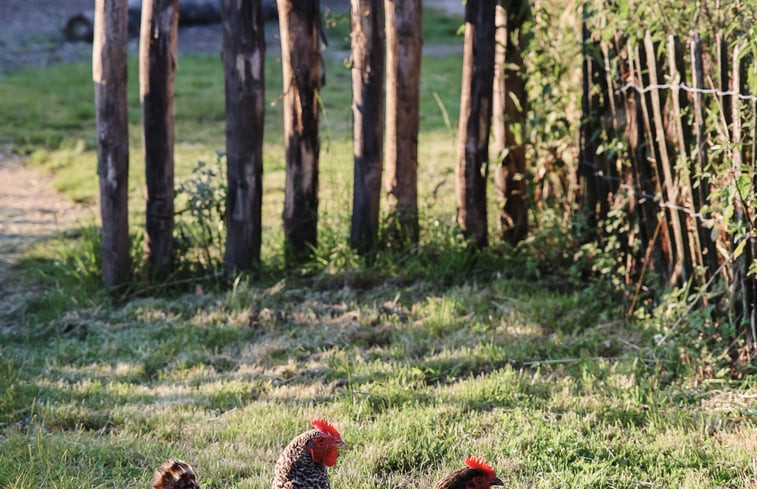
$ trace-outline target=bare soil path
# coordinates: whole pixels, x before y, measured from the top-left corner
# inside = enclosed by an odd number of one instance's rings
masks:
[[[76,204],[67,199],[53,188],[51,177],[40,171],[27,167],[22,159],[14,155],[0,153],[0,290],[4,287],[12,265],[34,243],[51,237],[73,226],[77,221],[94,216],[94,208]]]

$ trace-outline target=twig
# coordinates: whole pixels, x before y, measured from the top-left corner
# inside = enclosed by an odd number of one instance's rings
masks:
[[[654,244],[656,241],[662,226],[663,220],[659,219],[654,233],[648,244],[639,278],[632,302],[625,316],[629,317],[633,311],[640,293],[641,288],[646,270],[651,259],[651,255],[654,248]]]

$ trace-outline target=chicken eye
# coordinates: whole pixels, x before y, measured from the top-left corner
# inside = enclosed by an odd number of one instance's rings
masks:
[[[474,482],[478,485],[482,484],[483,482],[483,477],[481,476],[478,476],[474,477]]]

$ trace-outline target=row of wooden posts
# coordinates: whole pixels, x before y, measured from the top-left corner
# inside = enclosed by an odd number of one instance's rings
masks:
[[[387,228],[398,242],[419,240],[417,199],[419,96],[422,37],[422,0],[351,0],[354,159],[354,182],[351,245],[362,253],[377,246],[382,173],[387,197]],[[515,243],[526,234],[524,122],[527,110],[519,28],[528,13],[527,2],[484,0],[467,3],[456,179],[458,224],[479,246],[487,244],[486,187],[490,129],[495,133],[494,152],[506,156],[495,165],[495,179],[500,208],[501,236]],[[227,181],[225,271],[249,270],[260,259],[265,40],[261,2],[250,0],[221,0],[225,85]],[[286,154],[286,178],[283,222],[287,247],[295,258],[306,257],[317,242],[319,136],[319,97],[322,74],[320,11],[318,0],[277,0],[282,53],[284,123]],[[128,149],[126,93],[127,0],[96,0],[93,58],[102,226],[102,266],[105,285],[124,283],[130,274],[127,207]],[[139,61],[147,189],[146,218],[146,254],[155,271],[167,273],[173,261],[174,196],[173,143],[173,97],[177,52],[178,0],[143,0]]]
[[[594,40],[585,18],[583,26],[584,48],[582,116],[580,147],[580,172],[584,182],[583,203],[588,212],[590,226],[597,229],[613,208],[623,207],[628,230],[621,236],[630,280],[642,283],[644,274],[653,271],[666,283],[707,288],[718,281],[733,291],[732,312],[749,324],[749,336],[757,341],[755,318],[757,287],[754,276],[747,273],[756,256],[754,181],[749,196],[735,196],[730,203],[715,195],[726,185],[735,185],[742,174],[755,175],[757,98],[749,94],[745,82],[746,59],[742,56],[743,43],[736,41],[731,53],[723,33],[715,34],[715,56],[709,74],[700,36],[697,32],[688,37],[688,63],[683,44],[678,35],[669,35],[666,46],[654,40],[648,31],[640,42],[631,43],[620,33],[608,42]],[[722,214],[729,205],[735,207],[735,219],[743,224],[746,234],[738,238],[726,227]],[[627,154],[599,150],[600,145],[609,148],[614,141],[626,141]],[[742,127],[751,119],[751,134],[745,134]],[[728,148],[720,154],[713,154],[711,148]],[[700,304],[709,303],[704,293]],[[707,86],[704,80],[715,80]]]

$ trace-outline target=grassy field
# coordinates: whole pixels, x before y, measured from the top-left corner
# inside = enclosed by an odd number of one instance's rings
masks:
[[[170,455],[192,461],[206,487],[268,487],[278,451],[315,416],[329,416],[352,447],[331,472],[335,487],[428,487],[445,472],[458,468],[467,453],[486,457],[510,487],[755,487],[757,434],[753,382],[697,382],[696,376],[680,377],[651,345],[648,332],[626,327],[610,306],[595,300],[596,292],[550,293],[538,283],[499,279],[441,287],[421,280],[405,286],[391,282],[367,288],[293,286],[284,281],[262,289],[243,283],[224,293],[130,300],[127,304],[79,307],[48,321],[32,303],[16,313],[2,333],[2,360],[0,364],[0,487],[147,487],[152,468]]]
[[[303,270],[283,269],[280,225],[284,180],[279,62],[268,60],[265,153],[263,270],[222,287],[199,278],[111,296],[101,289],[97,269],[97,234],[90,221],[30,250],[0,294],[0,483],[2,489],[148,487],[153,468],[171,455],[192,462],[204,488],[266,488],[279,451],[316,416],[330,418],[351,447],[330,471],[333,488],[430,488],[440,476],[461,467],[465,455],[484,456],[511,488],[629,488],[634,487],[757,488],[757,382],[703,371],[700,363],[688,361],[691,345],[675,336],[660,346],[653,338],[697,319],[678,324],[685,307],[661,304],[658,309],[625,316],[629,300],[595,264],[597,275],[583,276],[567,229],[552,225],[549,209],[534,210],[532,238],[515,250],[498,243],[483,252],[471,251],[454,231],[453,172],[460,66],[460,54],[423,59],[420,149],[422,236],[418,249],[380,255],[371,263],[353,255],[346,245],[350,204],[351,163],[349,70],[338,60],[327,60],[327,84],[323,92],[320,243],[315,261]],[[17,72],[0,81],[0,134],[17,150],[29,153],[32,163],[55,173],[57,187],[76,201],[94,202],[97,190],[90,67],[84,63]],[[212,162],[223,145],[223,78],[217,57],[182,57],[176,85],[177,184],[190,176],[197,160]],[[136,64],[130,64],[131,210],[134,235],[138,236],[145,201]],[[443,42],[448,18],[430,39]]]

